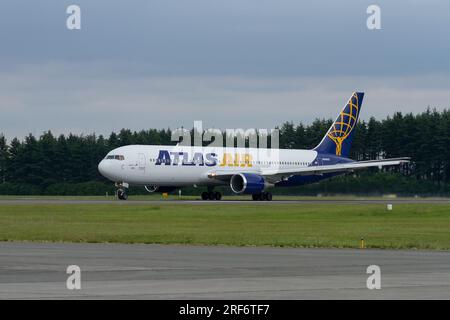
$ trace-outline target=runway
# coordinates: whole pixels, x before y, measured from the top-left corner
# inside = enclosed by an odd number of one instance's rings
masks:
[[[450,252],[330,249],[309,249],[254,247],[220,247],[161,245],[92,244],[42,243],[15,243],[1,242],[0,247],[0,299],[98,299],[102,298],[121,299],[450,299]],[[70,265],[78,265],[81,269],[81,290],[67,290],[66,285],[66,268]],[[366,286],[367,277],[366,270],[369,265],[378,265],[381,269],[381,290],[369,290]]]
[[[292,200],[281,200],[265,201],[239,200],[204,201],[200,200],[175,200],[171,199],[163,200],[130,200],[126,201],[114,200],[98,200],[70,199],[47,199],[32,198],[28,199],[4,199],[0,200],[0,205],[54,205],[91,204],[101,204],[124,205],[162,205],[166,204],[177,205],[201,205],[216,204],[249,205],[260,205],[277,204],[281,205],[286,204],[388,204],[450,204],[450,199],[446,198],[434,199],[433,198],[429,199],[344,199],[340,200],[334,199]]]

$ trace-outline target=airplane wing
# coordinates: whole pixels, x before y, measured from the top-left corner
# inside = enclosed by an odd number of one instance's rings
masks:
[[[409,162],[409,158],[390,158],[392,159],[374,160],[335,164],[337,165],[326,165],[284,169],[285,168],[262,168],[253,172],[245,170],[245,173],[254,173],[263,176],[269,183],[276,183],[285,180],[294,175],[320,175],[325,173],[344,172],[350,172],[371,167],[377,167],[398,165]],[[231,172],[227,170],[220,170],[218,171],[213,171],[208,173],[209,178],[225,181],[229,180],[236,172]]]
[[[227,182],[231,179],[231,177],[237,173],[236,171],[226,170],[214,170],[207,173],[208,178],[219,180]],[[245,170],[245,173],[250,173],[259,175],[263,175],[261,170],[252,170],[254,171],[249,170]]]
[[[393,159],[374,160],[345,163],[333,165],[312,166],[300,168],[278,169],[262,169],[262,175],[270,182],[275,183],[286,179],[294,175],[320,175],[325,173],[344,172],[350,172],[371,167],[377,167],[398,165],[409,162],[409,158],[391,158]]]

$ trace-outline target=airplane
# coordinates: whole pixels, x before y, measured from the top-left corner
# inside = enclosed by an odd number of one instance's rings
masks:
[[[349,154],[364,95],[364,92],[354,92],[319,144],[313,150],[257,148],[241,148],[165,145],[129,145],[120,147],[110,151],[97,167],[102,175],[115,183],[119,200],[125,200],[129,197],[126,190],[130,185],[143,186],[149,192],[171,192],[178,188],[189,186],[200,186],[208,188],[201,195],[202,200],[221,200],[222,196],[220,192],[214,192],[214,187],[228,185],[233,193],[251,195],[253,200],[273,200],[270,188],[296,186],[312,183],[357,170],[372,167],[395,166],[410,162],[408,158],[397,158],[363,161],[355,161],[349,158]]]

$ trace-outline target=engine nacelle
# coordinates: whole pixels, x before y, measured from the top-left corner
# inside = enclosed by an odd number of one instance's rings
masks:
[[[264,190],[265,186],[265,181],[263,177],[259,175],[255,174],[245,173],[239,173],[232,176],[230,182],[230,186],[233,192],[239,194],[243,193],[246,194],[256,194],[260,193]]]

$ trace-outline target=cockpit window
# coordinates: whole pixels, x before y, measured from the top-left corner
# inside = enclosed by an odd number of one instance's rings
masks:
[[[113,159],[121,161],[124,160],[124,156],[122,155],[108,155],[107,154],[106,159]]]

